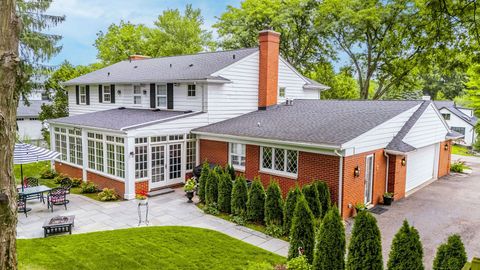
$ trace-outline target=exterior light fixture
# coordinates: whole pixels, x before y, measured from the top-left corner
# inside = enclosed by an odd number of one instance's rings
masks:
[[[133,151],[129,153],[131,155],[129,156],[133,158],[135,153]]]
[[[117,90],[117,93],[120,97],[121,93],[121,90]]]
[[[354,169],[354,175],[355,177],[359,177],[360,175],[360,171],[358,166],[357,165]]]
[[[147,90],[143,90],[143,95],[147,95]]]
[[[402,158],[401,163],[402,166],[405,166],[406,164],[406,158],[404,158],[406,157]]]
[[[445,151],[449,149],[449,146],[447,142],[444,146],[444,149]]]

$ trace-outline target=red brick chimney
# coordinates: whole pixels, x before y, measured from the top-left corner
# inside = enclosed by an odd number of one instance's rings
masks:
[[[278,79],[279,57],[279,51],[280,33],[270,30],[264,30],[259,32],[259,82],[258,105],[258,110],[264,110],[273,105],[277,105]]]
[[[152,57],[141,55],[130,55],[129,58],[130,61],[141,60],[148,59]]]

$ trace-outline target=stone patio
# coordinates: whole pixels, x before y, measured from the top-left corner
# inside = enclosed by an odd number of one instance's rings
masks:
[[[28,207],[32,208],[27,217],[22,213],[18,213],[17,238],[39,238],[44,236],[42,226],[45,220],[58,215],[75,215],[75,226],[73,230],[73,234],[138,227],[138,216],[137,205],[135,201],[101,202],[79,195],[72,194],[67,196],[70,201],[66,211],[63,206],[56,206],[53,213],[48,210],[46,204],[33,200],[28,202]],[[264,234],[204,213],[193,204],[187,202],[183,190],[176,188],[175,192],[149,199],[149,226],[190,226],[210,229],[221,232],[235,238],[283,256],[287,256],[288,250],[288,242],[270,237]],[[144,207],[142,211],[144,216]]]

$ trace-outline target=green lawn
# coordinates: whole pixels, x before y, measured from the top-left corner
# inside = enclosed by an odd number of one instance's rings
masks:
[[[144,227],[137,228],[64,236],[36,239],[17,239],[19,269],[99,269],[103,270],[112,269],[201,269],[245,269],[249,263],[262,262],[267,262],[273,265],[284,263],[285,258],[217,232],[205,229],[186,227]]]
[[[463,146],[459,145],[453,145],[452,148],[452,154],[458,155],[469,156],[474,156],[470,151],[469,149]]]

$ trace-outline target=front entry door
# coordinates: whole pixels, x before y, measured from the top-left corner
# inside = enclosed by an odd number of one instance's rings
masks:
[[[373,181],[374,159],[374,155],[370,155],[366,157],[365,180],[365,184],[364,201],[365,205],[371,204],[372,202]]]
[[[166,156],[165,145],[151,146],[151,187],[154,188],[162,186],[166,184]]]

